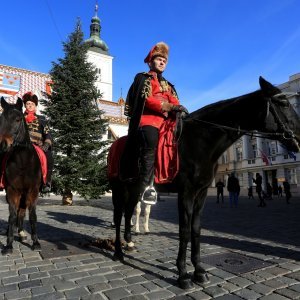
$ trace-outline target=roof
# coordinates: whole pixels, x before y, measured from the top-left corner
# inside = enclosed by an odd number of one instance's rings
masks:
[[[43,95],[40,93],[46,91],[47,87],[47,86],[51,80],[51,78],[49,74],[42,73],[34,71],[4,65],[0,64],[0,72],[7,73],[15,74],[16,75],[20,75],[20,86],[19,90],[16,95],[11,97],[6,100],[13,103],[17,98],[18,97],[22,97],[27,91],[31,91],[38,95],[39,98]]]
[[[28,70],[0,64],[0,73],[10,73],[16,75],[20,75],[20,85],[19,90],[15,96],[8,96],[11,97],[6,100],[9,102],[14,102],[18,97],[22,97],[27,91],[31,91],[35,93],[40,98],[42,98],[42,92],[46,92],[50,82],[51,82],[51,78],[49,74]],[[110,123],[127,125],[128,123],[127,118],[124,114],[124,108],[125,102],[123,98],[119,98],[118,102],[114,102],[107,100],[98,100],[98,105],[99,109],[103,111],[105,117],[107,117]]]

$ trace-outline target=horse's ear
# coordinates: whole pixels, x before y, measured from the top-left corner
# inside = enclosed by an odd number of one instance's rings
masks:
[[[23,103],[22,99],[18,97],[16,104],[17,109],[21,111],[22,113]]]
[[[1,106],[4,110],[5,108],[5,106],[6,108],[8,104],[9,105],[6,101],[4,97],[2,95],[1,100]]]
[[[259,82],[261,89],[266,95],[271,96],[272,96],[281,92],[280,89],[279,89],[266,80],[261,76],[259,78]]]

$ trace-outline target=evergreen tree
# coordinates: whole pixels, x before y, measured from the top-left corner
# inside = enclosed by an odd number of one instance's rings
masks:
[[[53,189],[56,194],[67,195],[76,192],[84,198],[97,198],[104,193],[108,186],[106,174],[107,141],[103,141],[102,137],[107,128],[107,123],[97,105],[97,99],[101,96],[98,92],[94,84],[97,78],[96,71],[92,64],[86,61],[88,46],[84,43],[80,20],[78,20],[75,31],[69,35],[67,42],[63,42],[63,46],[65,57],[58,59],[58,62],[52,62],[52,68],[50,72],[53,81],[52,88],[52,94],[47,96],[47,101],[42,101],[45,108],[44,112],[48,117],[54,140],[54,160]]]

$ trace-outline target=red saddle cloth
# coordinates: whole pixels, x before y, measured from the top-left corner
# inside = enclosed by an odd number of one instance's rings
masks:
[[[173,133],[174,127],[174,123],[169,122],[165,122],[160,131],[159,135],[158,150],[156,154],[155,173],[155,183],[159,184],[168,183],[172,182],[178,172],[179,166],[178,151],[176,142],[174,142],[174,137]],[[111,146],[108,156],[107,160],[108,168],[108,176],[109,180],[119,178],[120,163],[120,159],[125,147],[127,136],[123,136],[114,142]]]
[[[41,164],[41,168],[42,172],[43,183],[46,184],[47,170],[47,159],[45,154],[43,150],[38,146],[34,144],[33,145],[37,153]],[[0,182],[0,188],[5,188],[5,178],[4,173],[9,153],[6,153],[6,154],[3,159],[1,167]]]

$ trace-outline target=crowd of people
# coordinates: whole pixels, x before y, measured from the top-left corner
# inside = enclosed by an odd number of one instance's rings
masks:
[[[263,179],[260,173],[256,173],[255,176],[252,180],[255,186],[248,186],[248,199],[255,199],[253,192],[254,187],[259,201],[257,207],[266,207],[266,200],[274,200],[273,196],[277,196],[279,198],[283,198],[283,193],[287,204],[290,204],[290,200],[292,196],[291,191],[290,184],[287,180],[283,181],[282,186],[279,184],[274,190],[270,183],[266,181],[266,187],[267,188],[263,189]],[[227,182],[227,187],[229,202],[230,207],[238,207],[240,192],[240,186],[239,181],[234,172],[229,175]],[[215,185],[217,193],[217,199],[216,203],[220,203],[224,204],[224,189],[226,185],[220,178]]]

